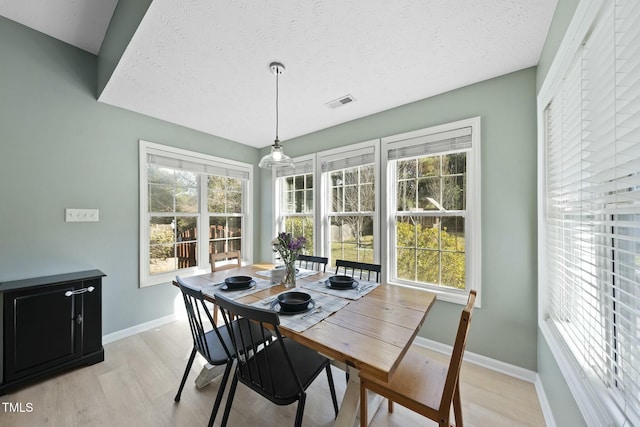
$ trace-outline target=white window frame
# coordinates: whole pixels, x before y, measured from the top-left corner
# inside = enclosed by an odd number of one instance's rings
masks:
[[[208,228],[201,225],[208,224],[209,216],[207,205],[207,196],[206,173],[200,173],[201,181],[199,196],[198,231],[198,265],[192,267],[154,275],[148,274],[149,258],[149,246],[150,242],[149,229],[150,213],[148,209],[149,205],[147,160],[150,153],[169,158],[207,165],[239,172],[248,176],[243,189],[243,227],[242,250],[243,262],[251,264],[253,257],[253,210],[251,205],[253,198],[253,165],[196,152],[146,141],[140,139],[139,144],[139,214],[140,278],[139,288],[170,282],[178,275],[187,277],[210,272],[210,267]]]
[[[380,185],[380,143],[378,139],[352,144],[338,148],[324,151],[317,153],[317,158],[316,175],[319,176],[317,188],[318,192],[316,197],[319,201],[318,211],[319,211],[319,220],[315,222],[319,225],[317,244],[320,244],[318,255],[329,257],[332,264],[335,265],[335,260],[331,260],[330,247],[330,225],[328,220],[330,212],[331,202],[331,195],[329,189],[330,183],[327,173],[322,172],[322,164],[329,159],[344,158],[348,158],[350,153],[357,153],[365,150],[374,149],[375,200],[373,218],[373,252],[374,258],[373,263],[380,263],[380,249],[381,245],[380,232],[380,203],[381,198]],[[384,267],[382,280],[384,280]]]
[[[437,294],[439,300],[460,304],[466,304],[469,291],[474,289],[479,293],[474,306],[481,307],[481,166],[481,121],[479,116],[454,122],[383,138],[381,148],[382,164],[384,168],[382,187],[388,191],[383,192],[383,208],[382,215],[387,226],[382,234],[382,257],[387,261],[385,267],[387,282],[399,285],[426,289]],[[410,140],[424,138],[441,133],[454,131],[466,127],[471,127],[471,148],[467,153],[466,189],[465,236],[465,290],[396,279],[395,269],[396,261],[395,249],[396,245],[394,230],[396,201],[395,175],[395,169],[389,159],[389,149],[401,142],[408,141],[406,145],[411,145]]]
[[[625,417],[623,409],[625,405],[616,402],[616,393],[609,390],[594,375],[583,368],[573,355],[561,331],[547,312],[548,302],[552,295],[551,285],[547,282],[549,267],[547,263],[547,196],[546,168],[547,146],[547,108],[559,92],[566,75],[575,61],[599,19],[603,6],[611,0],[584,0],[579,3],[559,49],[538,95],[537,102],[538,146],[538,313],[538,325],[570,389],[587,425],[592,426],[605,426],[640,425],[640,416],[629,411]]]
[[[312,207],[314,254],[317,255],[321,252],[317,237],[318,235],[317,215],[318,207],[318,179],[316,171],[316,154],[311,154],[292,158],[295,167],[291,170],[287,169],[284,175],[280,177],[277,175],[283,171],[276,168],[272,168],[273,198],[273,203],[272,210],[274,213],[274,222],[272,228],[272,237],[274,238],[280,232],[284,231],[283,213],[281,209],[282,203],[282,185],[281,180],[285,177],[309,172],[300,172],[298,169],[310,167],[313,178],[313,209]],[[273,261],[276,262],[276,253],[273,253]]]

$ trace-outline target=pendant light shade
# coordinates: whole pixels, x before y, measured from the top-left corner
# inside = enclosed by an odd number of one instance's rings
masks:
[[[270,153],[262,158],[259,164],[259,168],[269,168],[287,166],[292,167],[293,163],[290,157],[286,156],[280,143],[278,136],[278,123],[279,119],[278,115],[278,96],[279,89],[278,84],[279,76],[285,69],[283,64],[274,61],[270,66],[271,71],[275,74],[276,78],[276,131],[274,143],[271,147]]]

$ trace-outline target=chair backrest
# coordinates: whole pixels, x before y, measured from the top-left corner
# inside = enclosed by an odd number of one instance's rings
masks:
[[[215,323],[209,310],[206,305],[202,291],[194,288],[186,284],[180,277],[176,276],[176,281],[181,291],[185,305],[194,344],[194,346],[201,355],[210,363],[212,363],[212,357],[209,346],[206,339],[206,331],[213,329],[221,344],[227,354],[228,358],[232,357],[230,350],[225,344],[223,339]],[[211,328],[205,328],[205,324],[201,313],[205,313],[206,317],[211,324]]]
[[[462,312],[450,361],[447,375],[442,396],[440,409],[448,411],[452,402],[459,376],[464,353],[474,305],[477,293],[476,290],[471,290],[468,298],[468,302]]]
[[[326,272],[326,267],[328,263],[328,259],[329,258],[325,257],[306,255],[298,255],[297,260],[299,267],[319,271],[322,269],[322,272]]]
[[[369,281],[373,280],[372,277],[374,275],[376,283],[380,281],[381,265],[377,264],[372,264],[353,261],[342,260],[338,259],[336,262],[336,269],[335,274],[341,274],[340,270],[342,269],[342,274],[354,277],[358,276],[360,279],[364,279]]]
[[[210,256],[211,267],[211,271],[214,272],[218,270],[232,268],[241,266],[241,250],[236,250],[238,251],[233,251],[217,253],[212,253]],[[216,262],[228,260],[232,260],[233,259],[237,259],[237,264],[225,264],[224,266],[220,266],[216,267]]]
[[[276,345],[281,347],[281,354],[287,362],[283,365],[281,357],[276,360],[263,357],[238,358],[237,376],[246,385],[254,389],[264,396],[277,399],[279,394],[278,385],[282,383],[281,377],[291,375],[297,385],[299,393],[304,393],[304,388],[297,374],[279,328],[280,323],[278,314],[272,310],[241,304],[229,299],[219,293],[215,293],[216,303],[220,308],[225,324],[229,325],[233,315],[259,324],[259,330],[270,330],[276,335],[277,339],[267,345],[272,346]],[[233,330],[231,340],[236,351],[242,348],[251,349],[255,356],[259,353],[260,347],[253,343],[266,341],[266,337],[261,340],[237,328],[232,329],[227,326],[229,330]]]

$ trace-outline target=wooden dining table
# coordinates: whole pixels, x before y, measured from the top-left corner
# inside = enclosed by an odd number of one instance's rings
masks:
[[[286,328],[282,325],[281,332],[287,337],[317,351],[331,360],[333,364],[350,374],[346,389],[335,424],[337,426],[353,426],[358,415],[359,401],[359,371],[366,371],[368,375],[387,381],[393,376],[395,370],[415,338],[436,298],[435,294],[427,291],[383,283],[359,299],[351,301],[338,311],[311,327],[301,332]],[[259,277],[256,272],[273,268],[272,264],[256,264],[195,276],[182,278],[187,284],[196,288],[222,282],[227,277],[239,275]],[[240,303],[251,304],[292,289],[277,285],[238,299]],[[320,280],[334,274],[320,272],[297,280],[297,286]],[[215,303],[215,296],[205,293],[205,299]]]

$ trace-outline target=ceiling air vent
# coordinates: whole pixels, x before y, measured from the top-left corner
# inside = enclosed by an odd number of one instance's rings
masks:
[[[332,101],[326,103],[325,105],[330,108],[337,108],[352,102],[356,100],[355,99],[352,95],[348,94]]]

